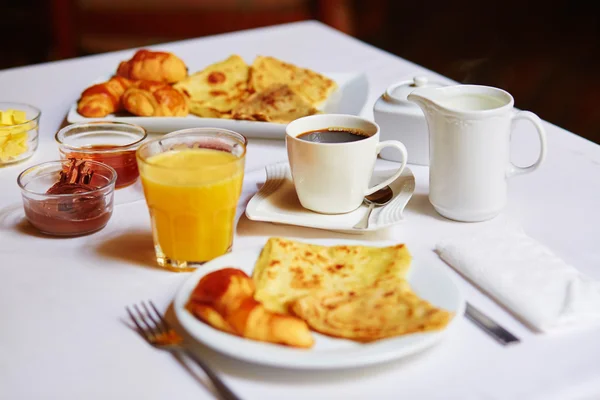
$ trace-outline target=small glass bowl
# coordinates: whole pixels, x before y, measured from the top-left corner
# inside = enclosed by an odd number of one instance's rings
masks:
[[[11,102],[0,102],[0,111],[17,110],[25,112],[26,121],[22,123],[8,126],[0,126],[0,166],[15,163],[26,159],[32,156],[38,147],[38,140],[39,122],[41,115],[41,111],[37,108],[28,104]]]
[[[72,236],[88,234],[102,229],[111,218],[113,210],[113,198],[117,173],[113,168],[105,164],[93,161],[83,161],[94,172],[90,184],[94,190],[73,194],[47,194],[48,189],[58,182],[61,171],[67,171],[70,165],[68,160],[43,162],[27,169],[18,176],[17,182],[21,190],[25,214],[29,222],[42,233],[58,236]]]
[[[147,133],[145,129],[139,126],[125,123],[105,121],[78,123],[70,125],[57,132],[55,138],[58,145],[61,158],[70,158],[90,160],[105,163],[115,169],[117,173],[116,189],[125,187],[135,182],[139,176],[135,153],[140,144],[146,139]]]

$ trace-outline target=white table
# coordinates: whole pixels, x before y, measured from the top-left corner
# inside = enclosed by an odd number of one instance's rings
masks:
[[[0,91],[2,99],[32,103],[42,109],[40,148],[31,160],[0,170],[0,399],[192,399],[213,398],[201,373],[190,374],[169,354],[154,350],[124,325],[124,306],[151,298],[162,310],[168,307],[179,286],[188,276],[153,268],[149,219],[144,201],[117,206],[106,229],[82,238],[56,239],[38,236],[23,221],[20,194],[15,181],[19,172],[31,165],[59,157],[52,138],[72,103],[90,81],[109,72],[132,52],[120,52],[9,70],[0,72]],[[461,278],[467,299],[522,338],[522,344],[508,348],[502,347],[466,319],[440,345],[407,360],[366,369],[326,373],[296,372],[253,366],[199,348],[235,391],[245,399],[564,399],[600,399],[600,329],[557,335],[536,335]],[[411,166],[417,179],[417,192],[407,208],[407,222],[385,233],[363,237],[367,240],[388,239],[407,243],[414,256],[431,263],[442,263],[432,250],[439,239],[511,219],[519,222],[529,234],[553,249],[558,255],[592,277],[600,278],[600,211],[600,147],[546,122],[549,152],[545,165],[536,173],[510,180],[509,204],[503,214],[490,222],[473,224],[454,223],[437,216],[427,200],[428,168]],[[322,71],[366,71],[371,93],[362,114],[372,118],[371,108],[378,96],[393,81],[430,71],[351,38],[313,21],[157,46],[175,52],[191,66],[204,65],[237,52],[249,61],[257,54],[271,55]],[[340,236],[328,232],[240,220],[233,249],[260,244],[270,235],[310,238]],[[247,177],[258,176],[264,165],[286,159],[283,142],[252,140],[248,150]],[[514,160],[524,164],[536,157],[537,145],[533,128],[524,125],[514,139]],[[381,161],[383,167],[394,164]]]

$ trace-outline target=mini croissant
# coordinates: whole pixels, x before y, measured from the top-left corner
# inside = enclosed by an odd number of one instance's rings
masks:
[[[262,304],[255,300],[253,296],[255,289],[252,279],[242,271],[234,268],[225,268],[208,274],[202,278],[194,290],[188,303],[187,308],[197,317],[208,324],[220,330],[255,340],[276,343],[297,347],[308,348],[312,346],[314,342],[307,324],[299,318],[275,313],[266,310]]]
[[[186,116],[188,113],[188,101],[185,95],[180,92],[169,85],[158,82],[144,81],[137,81],[128,88],[124,93],[122,99],[123,107],[132,114],[139,116]]]
[[[82,94],[78,104],[78,113],[89,118],[101,118],[118,111],[122,110],[122,104],[121,99],[126,89],[132,85],[131,81],[122,77],[114,77],[109,80],[100,84],[96,84],[86,89]]]
[[[165,83],[175,83],[187,77],[187,68],[184,62],[172,53],[164,52],[158,52],[146,50],[138,50],[130,60],[121,62],[117,70],[117,75],[132,80],[146,80]]]

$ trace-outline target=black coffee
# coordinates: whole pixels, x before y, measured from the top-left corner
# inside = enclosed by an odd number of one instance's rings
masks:
[[[297,138],[306,141],[318,143],[342,143],[353,142],[368,138],[369,136],[358,130],[352,129],[334,128],[336,129],[322,129],[303,133],[297,136]]]

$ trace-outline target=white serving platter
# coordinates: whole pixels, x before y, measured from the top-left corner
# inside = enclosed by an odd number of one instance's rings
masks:
[[[106,120],[136,124],[143,127],[150,133],[167,133],[182,129],[201,127],[212,127],[228,129],[238,132],[249,138],[284,139],[286,124],[252,121],[240,121],[236,120],[198,117],[191,114],[185,117],[137,117],[126,113],[109,115],[103,118],[87,118],[77,113],[77,101],[71,107],[67,116],[67,122],[72,123]],[[323,112],[330,113],[359,115],[366,102],[368,93],[368,83],[366,75],[362,73],[323,73],[338,83],[338,88],[319,109]],[[106,76],[93,81],[90,85],[108,80],[110,76]]]

